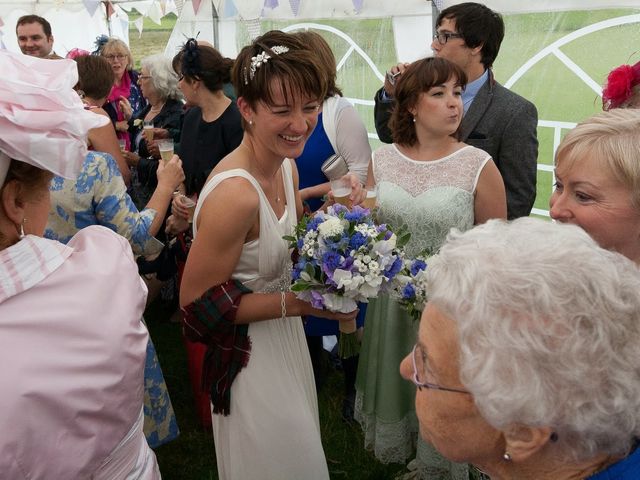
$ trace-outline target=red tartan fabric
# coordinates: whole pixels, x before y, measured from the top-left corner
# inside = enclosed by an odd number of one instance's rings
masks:
[[[248,325],[244,324],[239,325],[235,324],[235,318],[242,295],[252,292],[240,282],[235,280],[230,280],[206,291],[200,298],[183,308],[183,333],[188,340],[205,344],[207,349],[203,363],[202,388],[210,393],[214,413],[230,414],[230,389],[233,381],[241,369],[247,365],[250,356],[251,344],[248,334]]]

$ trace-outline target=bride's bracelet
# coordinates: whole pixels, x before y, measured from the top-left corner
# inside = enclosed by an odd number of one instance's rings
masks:
[[[282,290],[281,293],[281,307],[282,319],[285,319],[286,317],[286,294],[284,290]]]

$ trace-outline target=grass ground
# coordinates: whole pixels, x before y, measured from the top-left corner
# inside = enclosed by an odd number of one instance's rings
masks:
[[[180,333],[180,325],[167,321],[173,310],[157,300],[147,310],[145,317],[161,363],[181,432],[177,439],[155,450],[163,478],[169,480],[213,480],[218,479],[212,435],[200,427],[193,408],[193,400],[188,379],[186,356]],[[363,449],[364,440],[359,425],[344,423],[341,417],[342,387],[342,374],[328,367],[329,376],[318,400],[322,438],[331,478],[337,480],[382,480],[391,479],[404,470],[404,465],[398,464],[383,465],[377,461],[373,455]]]

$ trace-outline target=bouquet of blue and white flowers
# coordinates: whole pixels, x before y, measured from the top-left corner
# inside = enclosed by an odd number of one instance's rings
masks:
[[[353,311],[357,308],[357,302],[365,302],[381,293],[391,292],[394,287],[393,280],[403,266],[403,247],[409,239],[409,234],[397,235],[386,225],[376,225],[368,209],[356,206],[350,210],[339,204],[329,206],[327,212],[319,211],[310,217],[305,216],[296,227],[294,236],[285,237],[298,252],[298,258],[292,273],[293,283],[291,288],[299,298],[309,302],[316,308],[345,313]],[[341,334],[339,352],[342,358],[358,354],[355,320],[348,325],[340,324]]]
[[[428,255],[422,254],[413,259],[404,259],[403,267],[394,280],[394,286],[392,295],[407,311],[414,320],[420,320],[421,315],[427,301],[427,278],[426,278]]]

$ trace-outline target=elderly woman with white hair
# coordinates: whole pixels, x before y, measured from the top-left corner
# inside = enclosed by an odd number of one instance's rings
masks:
[[[51,61],[0,50],[0,70],[13,72],[0,83],[0,284],[0,418],[0,477],[8,479],[33,479],[160,480],[160,471],[143,434],[143,373],[148,334],[140,320],[148,291],[140,278],[127,240],[106,228],[94,225],[78,232],[66,245],[42,237],[50,206],[48,185],[53,174],[74,177],[85,159],[88,130],[108,124],[108,118],[86,111],[73,87],[77,81],[76,64],[70,60]]]
[[[138,208],[143,208],[147,204],[157,185],[156,171],[161,157],[158,146],[158,140],[170,139],[177,143],[181,134],[183,110],[182,94],[178,87],[178,77],[171,65],[171,61],[161,54],[156,54],[142,59],[140,74],[138,78],[141,90],[148,103],[141,111],[131,117],[129,121],[129,130],[133,139],[132,149],[123,153],[128,164],[133,168],[132,182],[134,202]],[[151,122],[153,126],[153,133],[146,137],[143,128],[144,122]]]
[[[445,457],[458,462],[470,462],[495,479],[541,480],[550,479],[628,480],[640,478],[640,343],[640,271],[633,262],[619,254],[601,248],[580,228],[525,217],[510,223],[494,220],[464,233],[454,232],[427,268],[429,303],[422,316],[417,344],[400,366],[403,377],[417,385],[416,408],[422,437],[434,445]]]
[[[581,123],[566,135],[556,151],[555,162],[556,187],[550,199],[550,216],[557,221],[579,225],[603,247],[623,254],[635,262],[640,264],[640,110],[616,108],[607,112],[599,113]]]

